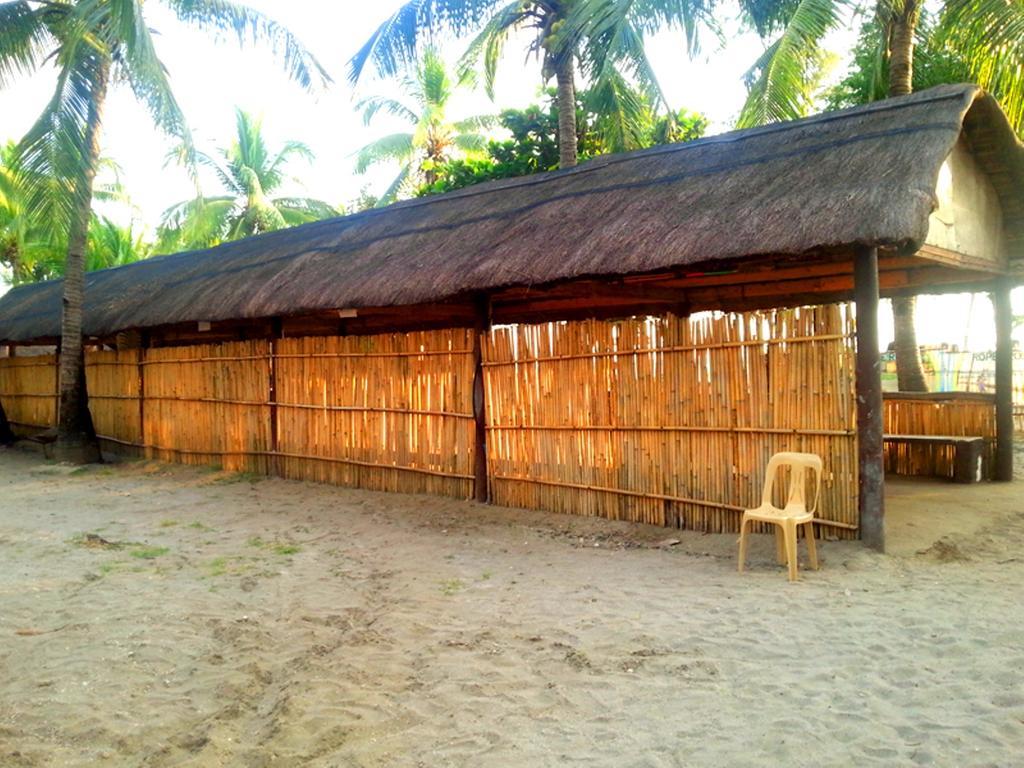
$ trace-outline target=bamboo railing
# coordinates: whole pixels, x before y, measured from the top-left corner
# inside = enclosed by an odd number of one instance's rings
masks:
[[[986,447],[983,456],[983,471],[987,480],[993,477],[996,430],[995,405],[994,395],[977,393],[886,393],[883,402],[883,429],[886,434],[906,435],[974,436],[986,438]],[[954,447],[947,445],[915,445],[903,443],[887,443],[884,449],[885,471],[900,475],[954,477]]]

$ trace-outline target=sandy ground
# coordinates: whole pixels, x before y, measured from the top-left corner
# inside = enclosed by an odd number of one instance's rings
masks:
[[[10,450],[0,452],[0,751],[1,766],[616,766],[1015,766],[1024,764],[1024,522],[1021,485],[965,489],[943,484],[897,484],[891,506],[896,555],[873,555],[854,543],[823,542],[824,568],[788,585],[766,536],[755,541],[750,572],[735,573],[735,537],[684,534],[670,547],[666,530],[497,508],[427,497],[387,495],[138,462],[75,470]],[[951,534],[937,542],[927,516],[945,519]]]

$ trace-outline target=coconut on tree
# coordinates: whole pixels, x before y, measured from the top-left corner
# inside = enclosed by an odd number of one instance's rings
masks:
[[[211,196],[201,195],[174,205],[164,211],[158,236],[158,250],[165,253],[187,249],[211,247],[220,243],[335,216],[340,213],[327,202],[307,197],[275,195],[290,182],[298,182],[287,175],[288,165],[295,160],[311,162],[316,158],[308,146],[299,141],[287,141],[277,148],[269,147],[264,136],[262,119],[236,108],[236,135],[230,144],[213,154],[195,150],[191,153],[199,167],[212,172],[223,186],[222,194]],[[172,151],[168,158],[188,164],[190,157],[187,145]]]
[[[50,222],[67,236],[60,356],[57,453],[61,458],[77,461],[95,460],[100,456],[87,405],[82,334],[85,258],[95,178],[100,156],[102,120],[110,87],[128,87],[162,130],[189,143],[188,129],[169,82],[167,71],[157,54],[154,33],[147,20],[142,3],[113,0],[12,0],[0,3],[0,87],[53,66],[57,77],[56,87],[41,116],[18,145],[18,161],[29,186],[27,205],[31,215]],[[232,37],[241,42],[263,42],[280,58],[287,74],[302,87],[309,90],[330,81],[324,69],[288,30],[261,13],[230,0],[160,0],[180,21],[221,38]]]

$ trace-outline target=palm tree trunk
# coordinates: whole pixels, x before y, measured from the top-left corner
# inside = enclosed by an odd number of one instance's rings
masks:
[[[562,57],[556,68],[558,124],[559,138],[559,167],[564,169],[576,166],[578,161],[576,113],[576,98],[574,78],[574,65],[573,56],[570,51]]]
[[[61,460],[82,463],[101,460],[99,448],[88,406],[82,329],[85,279],[85,253],[91,213],[92,189],[100,152],[99,137],[109,78],[109,62],[100,67],[92,92],[85,133],[86,169],[76,192],[76,206],[70,225],[63,288],[59,383],[60,396],[57,429],[56,457]]]
[[[892,300],[894,317],[895,352],[898,384],[900,391],[925,392],[927,388],[915,327],[915,297],[896,297]],[[917,24],[920,17],[920,0],[906,0],[905,4],[894,20],[890,40],[889,63],[889,96],[905,95],[912,93],[914,45]]]
[[[916,297],[897,297],[892,299],[894,319],[895,352],[898,386],[899,390],[905,392],[927,392],[928,389],[924,374],[922,361],[916,336],[915,321],[915,311]]]
[[[889,96],[892,97],[910,94],[913,89],[913,63],[916,29],[920,16],[920,0],[905,0],[904,6],[894,17],[890,40],[889,63]]]

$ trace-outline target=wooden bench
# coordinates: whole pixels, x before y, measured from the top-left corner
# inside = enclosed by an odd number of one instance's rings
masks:
[[[983,458],[986,442],[985,438],[969,436],[911,435],[893,435],[885,434],[882,439],[887,443],[914,445],[945,445],[952,446],[954,450],[954,464],[953,481],[961,483],[975,483],[983,480]]]

